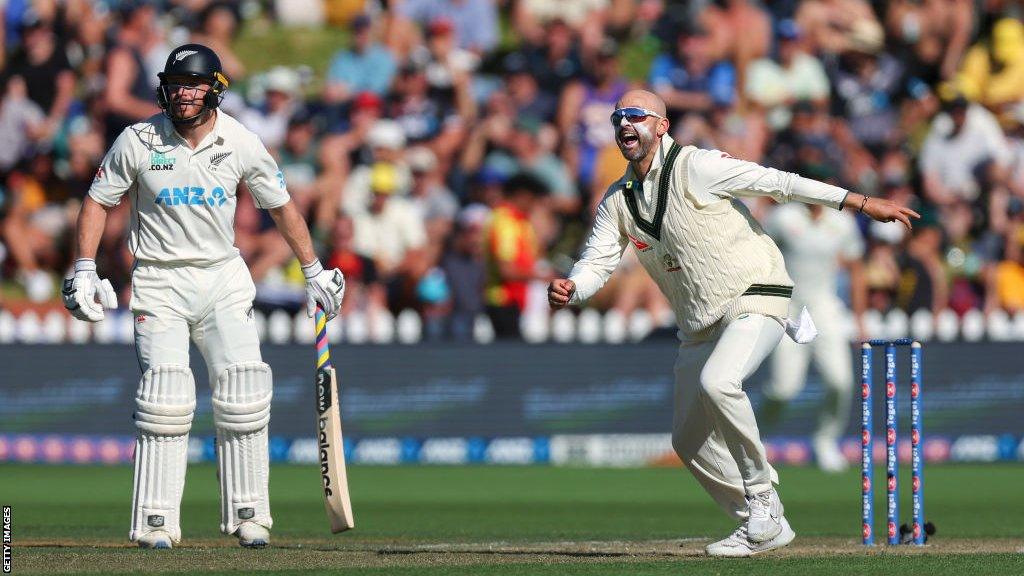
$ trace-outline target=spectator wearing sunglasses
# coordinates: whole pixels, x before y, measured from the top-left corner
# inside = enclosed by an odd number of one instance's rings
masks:
[[[631,89],[617,103],[610,117],[615,141],[629,165],[621,178],[610,186],[598,208],[590,236],[568,279],[556,279],[548,287],[549,302],[554,309],[585,302],[605,284],[630,243],[641,263],[666,296],[675,312],[681,343],[675,366],[675,408],[673,445],[679,457],[725,512],[742,524],[731,535],[706,547],[710,556],[746,556],[786,546],[795,538],[776,489],[779,476],[768,462],[751,405],[742,385],[779,343],[784,333],[799,343],[809,342],[817,334],[805,310],[796,322],[788,319],[793,286],[780,251],[739,199],[745,196],[768,196],[781,203],[792,200],[839,209],[849,206],[879,221],[900,221],[909,228],[918,214],[889,200],[875,198],[735,158],[724,153],[675,142],[668,134],[670,126],[664,101],[652,92]]]

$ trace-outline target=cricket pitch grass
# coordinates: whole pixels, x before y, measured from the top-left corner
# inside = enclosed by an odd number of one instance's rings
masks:
[[[183,506],[183,541],[171,551],[138,550],[127,542],[132,469],[125,467],[0,465],[0,504],[12,507],[13,574],[111,574],[134,573],[191,574],[257,573],[262,574],[430,575],[795,574],[837,576],[847,574],[1024,574],[1024,465],[935,465],[925,469],[926,515],[939,529],[926,547],[860,546],[858,470],[834,477],[810,468],[782,468],[780,492],[798,538],[787,548],[750,559],[713,559],[702,556],[704,545],[729,533],[735,527],[683,469],[587,469],[540,467],[349,467],[356,529],[331,536],[318,488],[319,474],[314,467],[278,465],[271,472],[273,526],[271,547],[261,550],[241,550],[233,537],[220,535],[215,468],[207,464],[189,468]],[[884,542],[885,490],[876,490],[876,541]],[[902,520],[909,521],[909,489],[901,500]]]

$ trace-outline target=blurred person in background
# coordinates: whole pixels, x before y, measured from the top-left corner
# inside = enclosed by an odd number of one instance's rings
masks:
[[[1006,237],[1004,254],[990,275],[987,296],[986,311],[991,312],[998,309],[1015,314],[1024,312],[1024,201],[1016,197],[1011,200],[1009,208],[1010,223]]]
[[[311,209],[320,199],[327,187],[327,171],[322,162],[322,153],[313,116],[304,107],[295,111],[288,120],[283,140],[276,152],[278,163],[285,178],[294,201],[303,214],[310,214]],[[322,222],[317,218],[316,223]]]
[[[469,86],[467,82],[454,83],[451,98],[437,98],[431,90],[426,74],[426,64],[410,60],[404,64],[395,80],[390,98],[385,107],[385,114],[400,126],[408,142],[428,146],[434,151],[442,165],[448,166],[464,141],[466,131],[475,113],[472,107],[472,99],[467,93]]]
[[[543,37],[537,40],[524,38],[524,52],[527,58],[527,67],[529,74],[535,78],[542,89],[553,95],[560,95],[568,84],[579,79],[583,74],[583,64],[578,39],[572,27],[563,18],[555,17],[545,25]]]
[[[692,23],[679,29],[674,49],[658,55],[651,64],[648,80],[653,92],[665,101],[670,120],[677,122],[687,113],[709,111],[715,103],[731,104],[736,98],[737,83],[736,68],[729,60],[716,57],[708,29],[697,23]]]
[[[882,28],[875,23],[862,22],[855,25],[847,37],[846,49],[829,69],[833,85],[833,115],[845,119],[844,125],[853,144],[864,148],[877,158],[881,151],[902,135],[898,133],[898,106],[905,93],[906,80],[904,66],[884,50],[884,36]]]
[[[368,92],[381,96],[385,95],[389,89],[397,67],[395,59],[389,50],[375,40],[372,20],[368,15],[362,14],[353,19],[350,27],[352,46],[336,53],[329,66],[324,93],[324,100],[330,104],[346,103],[359,93]]]
[[[188,439],[196,400],[195,381],[189,367],[189,342],[193,340],[205,358],[214,399],[213,422],[217,432],[218,475],[221,486],[220,531],[235,536],[243,547],[266,547],[272,525],[268,487],[269,461],[267,429],[273,384],[269,365],[263,364],[252,313],[255,289],[246,264],[234,242],[234,218],[239,184],[244,181],[256,205],[267,210],[300,263],[306,278],[307,315],[321,307],[328,317],[336,315],[343,297],[344,279],[339,270],[325,270],[313,250],[306,223],[290,201],[281,172],[257,136],[218,108],[228,83],[215,52],[199,44],[186,44],[175,49],[167,58],[156,97],[161,112],[122,131],[103,160],[78,216],[74,276],[65,279],[62,293],[65,307],[79,320],[99,322],[118,302],[110,282],[99,278],[96,257],[110,215],[128,194],[132,213],[129,243],[133,256],[131,312],[134,317],[135,346],[142,375],[137,392],[135,469],[130,540],[143,548],[169,548],[181,541],[180,508],[185,478]]]
[[[256,107],[248,107],[238,114],[240,121],[248,128],[257,134],[272,153],[276,153],[283,143],[290,119],[301,105],[301,81],[297,72],[284,66],[278,66],[271,69],[261,76],[262,100]]]
[[[959,201],[970,202],[974,208],[980,226],[988,227],[990,199],[1003,193],[1012,155],[1001,128],[994,116],[980,105],[969,103],[962,94],[954,94],[945,103],[944,112],[935,117],[920,152],[919,163],[925,198],[940,207],[947,207]]]
[[[865,0],[802,0],[794,16],[798,25],[807,33],[812,52],[830,55],[837,55],[845,52],[860,41],[853,37],[865,29],[874,36],[877,29],[879,34],[884,34],[870,3]]]
[[[396,7],[400,14],[424,26],[433,21],[443,19],[451,22],[454,28],[456,42],[459,47],[481,55],[489,52],[497,46],[499,38],[499,32],[497,6],[492,0],[406,0]]]
[[[972,46],[964,58],[959,72],[956,76],[956,84],[968,99],[980,103],[998,115],[1024,100],[1024,24],[1017,18],[1004,18],[996,22],[992,30],[991,37]]]
[[[370,166],[369,187],[371,192],[367,208],[360,212],[352,215],[354,227],[353,249],[358,253],[372,260],[380,281],[388,288],[388,304],[394,304],[409,296],[410,285],[417,281],[430,263],[425,261],[427,234],[425,226],[420,216],[407,199],[401,195],[400,173],[394,165],[385,161],[379,161]]]
[[[635,2],[631,0],[565,0],[558,2],[549,2],[545,0],[523,0],[514,4],[512,8],[512,21],[514,29],[520,37],[531,44],[543,44],[550,24],[556,20],[577,31],[585,46],[596,47],[607,32],[618,35],[630,27],[636,14]]]
[[[56,134],[67,115],[74,98],[75,84],[75,74],[61,44],[53,30],[53,23],[44,21],[34,14],[32,19],[22,23],[22,31],[23,43],[20,50],[13,55],[5,74],[19,76],[24,80],[28,98],[34,102],[44,111],[46,131],[50,139]]]
[[[812,342],[802,346],[784,338],[772,354],[770,379],[764,390],[764,402],[759,413],[759,422],[768,427],[778,424],[788,403],[799,395],[806,384],[807,370],[812,360],[825,388],[825,392],[819,411],[818,425],[811,439],[818,467],[827,472],[840,473],[848,467],[837,443],[848,426],[853,389],[853,362],[846,325],[852,323],[858,341],[866,338],[862,320],[867,298],[862,263],[864,244],[856,221],[849,213],[825,209],[821,206],[790,203],[774,209],[765,223],[765,230],[775,241],[784,256],[786,268],[795,284],[789,315],[794,318],[805,305],[816,320],[820,335]],[[839,278],[844,269],[848,274],[853,313],[852,318],[839,293]]]
[[[538,119],[527,116],[519,116],[513,123],[504,145],[491,151],[484,160],[484,164],[509,176],[519,173],[529,173],[543,181],[550,194],[548,201],[556,213],[563,216],[573,216],[577,214],[581,203],[575,186],[564,163],[552,152],[546,149],[541,142],[541,134],[545,127]]]
[[[161,41],[157,28],[155,6],[136,0],[130,0],[120,5],[121,24],[116,30],[116,45],[108,51],[105,70],[107,80],[103,95],[104,106],[107,113],[105,120],[105,135],[107,143],[112,143],[127,126],[160,112],[153,100],[153,80],[150,76],[147,62],[150,52],[156,50]]]
[[[489,217],[489,211],[484,205],[472,204],[462,210],[458,215],[450,246],[440,263],[451,291],[451,310],[447,332],[451,339],[461,342],[472,341],[474,324],[477,317],[485,311],[484,297],[486,274],[486,265],[484,253],[484,229]]]
[[[503,189],[503,200],[493,211],[484,233],[487,263],[485,302],[497,338],[518,338],[520,334],[520,318],[526,306],[530,282],[537,280],[549,280],[550,276],[541,269],[540,262],[543,255],[537,241],[536,231],[531,221],[534,211],[542,206],[542,202],[549,192],[543,181],[529,174],[517,174],[505,182]]]
[[[929,84],[951,79],[954,75],[968,46],[974,21],[972,1],[968,0],[894,0],[887,2],[884,15],[887,36],[897,44],[896,54],[907,66],[910,74]]]
[[[458,47],[455,42],[453,23],[445,18],[439,18],[430,22],[426,28],[427,36],[425,45],[413,51],[409,58],[423,65],[428,83],[432,90],[435,98],[451,100],[460,109],[472,103],[457,103],[455,99],[470,95],[469,86],[471,82],[471,76],[480,64],[480,58],[476,53]]]
[[[777,32],[778,46],[776,58],[763,58],[753,61],[748,68],[744,87],[745,97],[765,111],[772,127],[779,130],[789,124],[789,115],[786,108],[800,101],[809,101],[820,107],[827,104],[830,94],[829,80],[821,61],[806,50],[803,34],[796,22],[788,19],[779,22],[776,28]]]
[[[986,283],[992,267],[997,262],[1003,249],[1004,236],[992,233],[978,224],[972,205],[965,201],[959,201],[944,209],[941,222],[945,237],[942,259],[944,273],[948,286],[948,307],[961,316],[970,309],[984,309]],[[1002,229],[1006,229],[1007,225],[1003,224]]]
[[[0,173],[7,173],[33,154],[45,141],[50,134],[47,126],[45,112],[39,105],[28,98],[27,87],[22,77],[14,74],[0,78],[0,138],[4,144],[0,149]]]
[[[346,280],[346,297],[340,310],[343,315],[356,310],[365,311],[372,317],[387,309],[387,296],[385,288],[381,283],[374,260],[357,252],[354,247],[355,229],[353,218],[343,213],[337,216],[333,223],[330,233],[326,262],[329,267],[341,270]]]
[[[207,3],[198,15],[197,20],[197,26],[191,36],[191,41],[208,46],[219,55],[226,74],[237,81],[242,79],[246,73],[246,67],[232,47],[238,32],[240,16],[238,12],[239,6],[237,2],[225,1],[218,0]]]
[[[559,130],[563,136],[562,158],[581,186],[588,187],[596,170],[596,159],[601,150],[613,142],[605,126],[608,116],[614,108],[614,103],[630,88],[630,82],[621,74],[618,56],[619,44],[607,37],[601,44],[594,57],[587,65],[587,76],[582,80],[568,84],[562,93],[557,116]]]
[[[55,179],[50,159],[41,152],[52,133],[43,109],[29,98],[26,84],[19,75],[6,76],[0,87],[0,139],[4,144],[0,149],[0,172],[5,180],[4,216],[0,220],[0,232],[15,268],[15,278],[25,290],[30,302],[42,302],[54,297],[54,280],[48,272],[62,266],[57,241],[66,221],[56,200],[47,193],[47,186]]]
[[[712,0],[700,16],[700,21],[711,33],[711,52],[716,58],[729,60],[735,65],[737,73],[736,85],[740,93],[744,92],[746,71],[751,62],[768,55],[772,40],[772,25],[768,14],[758,1],[746,0]]]
[[[943,267],[944,261],[942,251],[944,236],[941,227],[933,223],[925,223],[914,230],[906,243],[905,249],[896,259],[900,275],[896,293],[896,305],[909,315],[920,309],[928,310],[935,317],[948,306],[949,291],[948,280]]]
[[[459,209],[459,202],[450,189],[445,185],[436,156],[428,147],[413,147],[406,151],[406,158],[410,171],[412,180],[408,198],[426,228],[428,241],[427,246],[428,250],[437,251],[430,260],[439,260],[445,242],[452,230],[452,226]]]
[[[505,88],[518,117],[531,117],[546,123],[554,121],[558,104],[557,97],[550,91],[550,87],[542,87],[535,76],[530,72],[527,55],[522,52],[514,52],[503,58],[504,82]]]
[[[371,183],[376,163],[386,163],[394,172],[394,187],[389,193],[404,197],[408,194],[411,184],[411,174],[405,158],[406,137],[400,126],[393,120],[383,119],[375,122],[366,134],[365,143],[369,151],[368,157],[359,159],[363,162],[354,168],[345,180],[338,207],[354,217],[367,212],[371,205],[370,200],[373,192]]]
[[[85,93],[91,96],[102,92],[105,79],[103,71],[107,48],[106,41],[106,33],[111,18],[109,12],[93,2],[68,3],[68,21],[72,23],[72,37],[67,39],[66,54],[77,75],[80,87]]]

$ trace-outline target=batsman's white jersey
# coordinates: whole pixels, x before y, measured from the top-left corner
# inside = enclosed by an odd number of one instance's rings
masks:
[[[796,283],[790,310],[795,314],[804,305],[813,316],[820,331],[817,340],[802,346],[783,341],[772,356],[772,376],[765,390],[767,397],[781,401],[791,400],[803,389],[809,364],[812,359],[827,389],[816,436],[823,440],[834,442],[845,429],[849,416],[849,406],[853,383],[852,362],[849,335],[846,330],[849,325],[849,312],[837,293],[837,281],[842,260],[859,260],[864,254],[864,243],[853,216],[842,212],[823,210],[816,219],[806,205],[791,204],[776,208],[765,222],[765,229],[776,241],[784,255],[787,269]]]
[[[188,437],[196,400],[195,382],[189,367],[189,340],[194,341],[206,361],[212,392],[222,506],[221,530],[230,535],[246,520],[270,528],[267,431],[272,393],[271,367],[262,362],[252,308],[255,291],[250,274],[233,243],[237,185],[245,181],[258,208],[277,208],[290,200],[279,168],[257,136],[222,111],[217,111],[212,131],[193,149],[165,116],[159,114],[125,129],[107,153],[88,194],[101,205],[114,206],[127,194],[131,202],[130,248],[135,257],[130,308],[135,316],[136,349],[143,375],[136,397],[135,419],[138,432],[130,539],[136,540],[150,532],[164,530],[175,543],[180,539],[179,511],[186,463]]]
[[[666,134],[647,176],[638,181],[631,167],[609,189],[598,208],[594,225],[581,257],[569,277],[577,285],[571,303],[584,302],[604,284],[617,265],[627,244],[632,244],[642,264],[668,298],[676,314],[682,342],[675,366],[675,399],[673,445],[681,459],[720,506],[737,519],[747,517],[747,497],[767,491],[779,478],[767,460],[752,407],[742,385],[780,341],[793,284],[785,269],[781,252],[737,198],[761,194],[782,202],[794,199],[839,208],[846,196],[845,190],[733,158],[719,151],[677,146]]]
[[[277,208],[289,200],[282,173],[258,137],[224,112],[217,111],[216,123],[211,133],[193,150],[175,130],[172,122],[160,113],[124,130],[108,151],[89,191],[90,198],[105,206],[115,206],[126,193],[130,196],[132,209],[129,247],[137,260],[162,264],[207,265],[225,261],[239,254],[234,242],[233,224],[236,205],[236,187],[242,181],[246,182],[258,208]]]

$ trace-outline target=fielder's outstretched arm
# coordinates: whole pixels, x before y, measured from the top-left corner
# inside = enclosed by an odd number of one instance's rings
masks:
[[[733,158],[716,150],[699,150],[694,152],[688,165],[689,190],[699,205],[711,203],[717,198],[735,196],[768,196],[781,203],[793,200],[810,204],[817,204],[838,209],[848,207],[863,213],[876,220],[884,222],[899,221],[911,229],[911,218],[921,218],[917,212],[886,199],[869,197],[828,184],[750,162]]]

